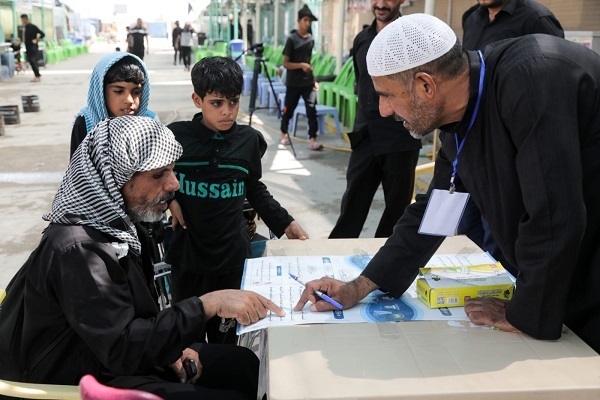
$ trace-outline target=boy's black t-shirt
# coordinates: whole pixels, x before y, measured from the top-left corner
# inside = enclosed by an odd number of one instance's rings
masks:
[[[144,40],[148,33],[147,33],[146,29],[142,28],[138,28],[136,27],[131,29],[130,30],[129,34],[130,33],[132,40],[132,49],[135,51],[141,51],[145,50]]]
[[[244,202],[246,198],[277,237],[282,235],[285,229],[293,220],[286,210],[274,199],[260,180],[262,176],[261,158],[268,147],[260,132],[248,126],[235,124],[229,131],[214,132],[202,124],[202,113],[197,113],[191,121],[180,121],[168,125],[183,148],[183,155],[176,163],[175,172],[181,188],[176,192],[176,199],[181,206],[187,229],[176,228],[165,260],[173,267],[206,276],[222,275],[243,268],[245,258],[249,255],[249,237],[243,212]]]
[[[303,38],[295,30],[287,39],[285,46],[283,50],[283,55],[289,57],[289,62],[300,63],[310,63],[311,61],[312,51],[314,47],[314,39],[310,33],[306,38]],[[314,85],[314,76],[312,72],[305,72],[301,69],[287,70],[286,86],[291,87],[302,87]]]

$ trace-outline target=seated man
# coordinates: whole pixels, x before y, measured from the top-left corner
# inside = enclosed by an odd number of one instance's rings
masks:
[[[158,309],[151,271],[141,261],[142,247],[133,223],[160,219],[179,184],[173,173],[174,164],[183,151],[169,129],[147,117],[125,116],[102,121],[83,141],[74,154],[49,213],[43,217],[50,222],[37,248],[10,283],[0,314],[0,378],[38,383],[76,385],[83,375],[92,374],[101,382],[110,386],[145,390],[167,399],[256,399],[259,361],[250,350],[242,347],[194,343],[204,336],[205,321],[215,316],[234,318],[241,324],[255,322],[271,311],[283,316],[283,311],[267,299],[254,293],[236,290],[223,290],[185,299],[162,311]],[[184,366],[192,359],[197,366],[197,373],[187,375]]]

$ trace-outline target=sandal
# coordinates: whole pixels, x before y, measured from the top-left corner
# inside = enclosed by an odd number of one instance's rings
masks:
[[[280,144],[285,145],[290,145],[290,141],[288,137],[286,136],[287,137],[282,137],[280,141]]]
[[[309,147],[310,150],[317,151],[322,150],[324,148],[322,144],[318,143],[313,143],[315,144],[310,144]]]

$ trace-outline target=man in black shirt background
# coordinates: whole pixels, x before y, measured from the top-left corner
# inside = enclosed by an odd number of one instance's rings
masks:
[[[128,40],[131,44],[131,49],[128,51],[143,60],[146,52],[149,47],[149,43],[148,34],[146,29],[143,25],[143,22],[141,18],[137,18],[136,26],[129,30]],[[144,38],[146,42],[147,48],[144,45]]]
[[[475,5],[465,13],[466,18],[463,18],[463,48],[470,50],[479,50],[491,43],[504,39],[513,38],[529,34],[542,33],[564,38],[564,32],[561,25],[551,11],[534,0],[478,0],[479,6]]]
[[[550,10],[533,0],[479,0],[477,4],[466,11],[463,17],[463,48],[467,50],[478,50],[496,41],[537,33],[542,33],[564,38],[564,32],[559,22]],[[503,264],[511,273],[516,274],[516,270],[504,257],[493,239],[488,224],[473,201],[469,201],[458,229],[458,234],[465,234],[480,247],[489,252],[492,256]]]
[[[392,116],[382,117],[379,111],[379,99],[367,70],[366,57],[371,42],[384,27],[401,16],[400,7],[404,0],[371,0],[371,7],[375,18],[372,24],[360,32],[356,37],[353,44],[353,60],[358,102],[354,132],[349,134],[352,150],[347,171],[347,187],[341,202],[341,215],[328,238],[358,238],[363,227],[376,191],[380,183],[383,187],[385,202],[385,208],[375,233],[375,237],[389,237],[396,223],[411,200],[414,187],[414,179],[421,141],[412,137],[399,121]]]
[[[583,46],[550,35],[534,34],[487,45],[481,52],[465,51],[452,29],[432,15],[413,14],[395,20],[373,40],[367,56],[368,69],[381,100],[381,115],[398,115],[413,135],[422,136],[439,127],[447,133],[442,136],[442,146],[437,156],[434,175],[427,194],[417,196],[416,202],[407,207],[389,239],[373,258],[359,277],[347,283],[327,278],[309,282],[296,311],[310,299],[313,310],[332,310],[333,306],[315,297],[314,289],[324,291],[348,309],[378,287],[398,298],[409,287],[445,237],[418,233],[422,220],[429,217],[426,209],[432,197],[448,199],[453,173],[456,192],[469,193],[487,220],[501,252],[518,270],[513,298],[509,301],[483,297],[468,300],[464,308],[473,323],[489,325],[508,332],[523,332],[537,339],[558,340],[565,324],[596,351],[600,351],[600,194],[598,183],[600,167],[600,55]],[[460,207],[448,207],[447,211],[460,212]],[[421,52],[406,52],[418,46]]]
[[[40,82],[41,78],[38,61],[38,42],[46,35],[38,27],[30,22],[27,14],[23,14],[20,16],[23,26],[24,24],[24,40],[26,51],[27,60],[31,66],[33,72],[35,76],[32,82]]]
[[[182,57],[181,52],[179,46],[179,37],[181,33],[184,30],[179,26],[179,21],[175,21],[175,27],[172,32],[172,42],[174,50],[174,65],[178,64],[177,63],[177,57],[179,52],[179,63],[181,64],[182,60]]]

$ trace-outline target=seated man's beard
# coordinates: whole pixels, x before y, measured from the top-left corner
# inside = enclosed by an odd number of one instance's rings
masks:
[[[176,194],[172,192],[167,195],[159,197],[154,200],[150,203],[144,207],[127,207],[126,211],[129,216],[133,222],[155,222],[159,221],[163,218],[164,212],[160,211],[153,211],[152,209],[157,205],[162,202],[166,202],[172,200]]]

